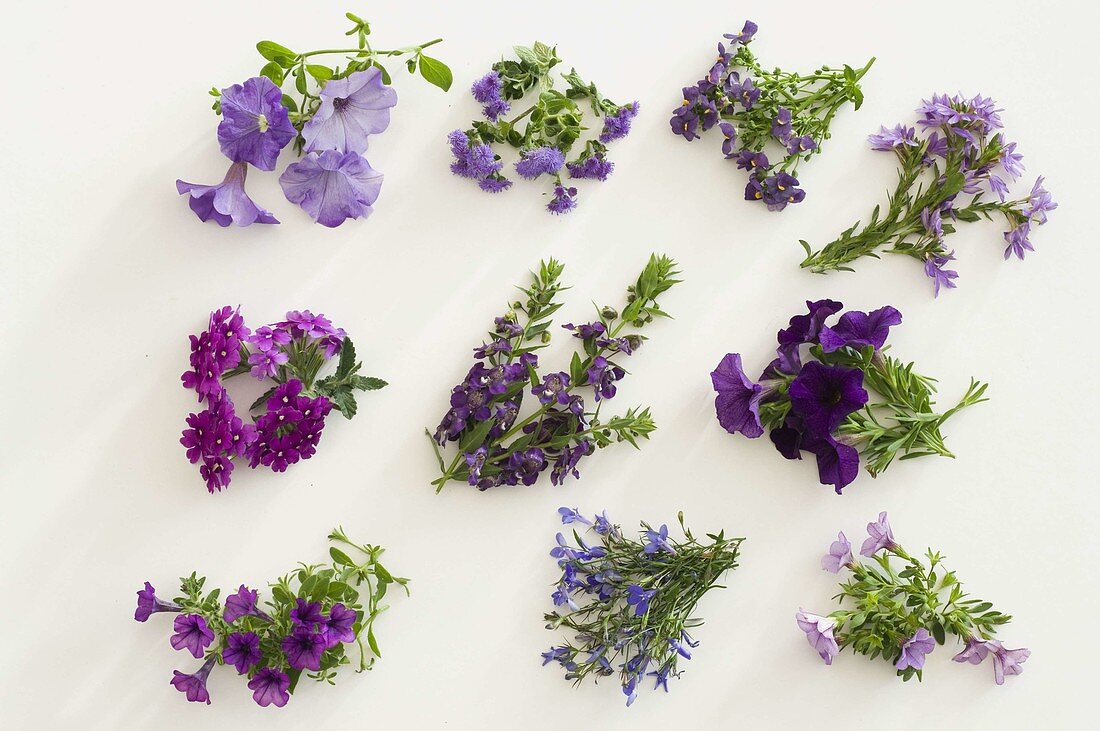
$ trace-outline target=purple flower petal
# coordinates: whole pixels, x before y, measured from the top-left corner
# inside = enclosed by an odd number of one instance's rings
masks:
[[[345,219],[368,217],[373,210],[372,205],[378,197],[384,176],[371,167],[365,158],[354,152],[340,153],[334,150],[308,153],[298,162],[289,166],[280,177],[280,184],[288,200],[299,205],[319,223],[328,227],[338,227]]]
[[[390,119],[390,109],[398,103],[395,90],[383,84],[380,69],[373,67],[353,74],[345,78],[328,81],[320,92],[321,103],[313,117],[304,125],[302,132],[307,152],[333,150],[343,153],[351,152],[363,154],[368,150],[368,136],[384,131],[388,126]]]

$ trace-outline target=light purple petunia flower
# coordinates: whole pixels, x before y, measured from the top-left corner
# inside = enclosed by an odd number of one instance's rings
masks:
[[[333,150],[340,153],[352,152],[362,155],[367,151],[369,135],[383,132],[388,126],[390,119],[390,109],[397,104],[397,95],[394,89],[383,84],[380,69],[374,67],[351,74],[346,78],[327,81],[320,93],[321,103],[314,115],[304,126],[302,130],[306,152]]]
[[[177,670],[172,671],[174,676],[170,683],[179,691],[185,693],[188,702],[203,702],[209,705],[211,701],[206,686],[206,682],[216,660],[215,656],[211,657],[194,674],[185,674]]]
[[[829,353],[834,352],[845,346],[859,348],[871,346],[878,350],[882,348],[888,336],[890,328],[902,323],[902,315],[898,310],[888,305],[868,313],[857,311],[849,311],[841,315],[835,326],[823,326],[819,335],[819,341],[824,352]]]
[[[921,670],[924,665],[926,656],[934,650],[936,642],[926,629],[921,628],[903,644],[900,656],[895,665],[896,670],[903,670],[910,668]]]
[[[206,185],[191,183],[177,179],[176,184],[179,195],[190,194],[189,206],[201,221],[214,220],[219,226],[226,227],[230,225],[247,226],[253,223],[270,224],[280,223],[271,213],[257,206],[245,192],[244,185],[247,173],[247,164],[243,162],[234,162],[229,168],[222,182],[216,185]]]
[[[990,655],[993,659],[995,681],[997,685],[1003,685],[1006,675],[1018,675],[1022,673],[1022,665],[1030,656],[1030,652],[1027,648],[1007,649],[997,640],[990,640],[984,641],[974,637],[968,637],[965,648],[952,658],[955,662],[967,662],[974,665],[980,664]]]
[[[239,674],[246,674],[254,666],[260,662],[263,656],[260,647],[260,640],[256,632],[230,633],[225,639],[225,646],[222,653],[222,658],[225,664],[234,666]]]
[[[248,688],[254,691],[253,696],[254,701],[263,708],[272,705],[280,708],[286,705],[290,697],[289,692],[290,681],[288,676],[280,670],[268,667],[260,669],[248,684]]]
[[[291,202],[299,205],[319,223],[330,228],[338,226],[349,218],[366,218],[373,210],[372,205],[378,197],[384,176],[371,167],[367,160],[355,152],[340,153],[334,150],[308,153],[299,161],[287,167],[279,180],[285,195]]]
[[[151,614],[162,612],[178,612],[182,609],[173,602],[165,601],[156,597],[154,587],[146,580],[143,589],[137,592],[137,607],[135,611],[135,620],[145,623]]]
[[[220,100],[222,119],[217,128],[217,134],[221,150],[233,163],[244,162],[266,171],[274,171],[280,151],[298,135],[289,118],[288,110],[281,103],[282,92],[270,79],[261,76],[248,79],[244,84],[237,84],[222,90]]]
[[[823,569],[832,573],[838,573],[841,567],[854,563],[854,558],[851,550],[852,546],[843,532],[839,532],[837,540],[831,543],[828,553],[821,560],[821,565]]]
[[[831,665],[833,658],[839,654],[839,647],[833,633],[836,626],[836,621],[830,618],[812,614],[800,609],[796,615],[796,621],[799,627],[805,634],[810,645],[815,649],[827,665]]]
[[[867,524],[867,531],[869,536],[864,542],[860,550],[860,555],[870,557],[884,548],[889,549],[896,546],[888,520],[887,513],[884,511],[879,514],[877,521]]]
[[[214,641],[214,633],[209,629],[205,620],[201,615],[193,614],[184,614],[176,617],[174,621],[175,634],[170,638],[170,645],[177,650],[187,649],[196,658],[202,658],[205,649]]]
[[[711,374],[713,388],[717,393],[715,400],[715,408],[719,422],[724,429],[731,433],[739,432],[748,438],[757,438],[763,434],[764,430],[760,420],[759,407],[764,387],[750,380],[743,370],[741,356],[735,352],[726,355]]]

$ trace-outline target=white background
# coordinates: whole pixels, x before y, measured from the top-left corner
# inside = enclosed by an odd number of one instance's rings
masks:
[[[1083,720],[1095,652],[1097,492],[1085,464],[1096,443],[1094,266],[1096,154],[1093,3],[729,3],[681,1],[671,5],[624,3],[262,3],[26,3],[6,15],[3,207],[3,528],[0,532],[4,634],[0,681],[0,724],[10,728],[382,727],[449,728],[671,727],[842,728],[874,723],[895,729],[1068,727]],[[652,250],[678,258],[686,281],[661,301],[677,320],[654,325],[614,404],[651,404],[660,429],[642,451],[612,447],[586,462],[582,481],[479,493],[455,482],[437,497],[429,486],[436,466],[422,428],[435,426],[485,329],[540,257],[560,257],[572,287],[558,323],[588,318],[591,300],[616,304]],[[451,94],[395,72],[399,101],[389,131],[372,141],[370,160],[387,178],[373,218],[323,229],[281,197],[275,174],[253,173],[247,189],[285,223],[232,230],[198,222],[174,189],[175,178],[214,183],[225,172],[206,89],[242,81],[262,65],[251,46],[266,37],[298,49],[343,44],[345,8],[368,16],[382,48],[446,37],[432,52],[455,69]],[[740,351],[753,372],[767,363],[777,329],[809,299],[828,296],[860,310],[893,303],[906,318],[890,337],[895,352],[941,380],[944,403],[961,394],[971,374],[990,382],[991,401],[952,420],[946,434],[958,457],[898,463],[876,481],[864,475],[840,497],[818,484],[812,462],[786,462],[766,443],[727,435],[714,420],[708,373],[727,351]],[[302,561],[324,560],[327,532],[338,523],[359,539],[384,544],[389,568],[412,579],[412,598],[399,598],[378,626],[384,657],[369,675],[344,674],[335,689],[304,681],[286,709],[259,709],[234,673],[221,668],[209,680],[213,706],[189,704],[167,682],[198,663],[169,647],[170,617],[133,622],[134,593],[146,578],[169,597],[179,576],[198,570],[216,587],[259,586]],[[746,537],[742,566],[700,604],[702,645],[668,695],[645,692],[629,710],[615,682],[574,689],[538,657],[557,638],[541,626],[556,568],[548,555],[562,504],[608,512],[628,529],[640,519],[673,523],[680,508],[698,533],[721,528]],[[994,95],[1032,176],[1044,173],[1059,205],[1026,262],[1004,262],[999,224],[973,224],[954,237],[961,286],[935,300],[918,264],[902,257],[860,261],[857,273],[817,277],[799,270],[799,237],[823,244],[881,200],[895,173],[892,157],[871,152],[864,138],[882,123],[909,122],[922,96],[959,91]],[[194,396],[180,388],[189,334],[202,328],[209,309],[238,303],[253,327],[299,307],[324,312],[353,335],[368,372],[393,384],[364,398],[353,423],[333,416],[317,457],[281,475],[240,469],[227,493],[209,495],[177,441]],[[947,647],[932,653],[923,684],[900,682],[886,663],[846,654],[824,668],[793,623],[798,606],[827,613],[836,583],[817,563],[838,529],[855,538],[880,510],[889,510],[898,539],[912,549],[939,547],[971,591],[1017,617],[1002,633],[1007,644],[1034,650],[1024,674],[996,688],[991,668],[954,665]],[[524,183],[493,199],[449,174],[445,134],[478,114],[467,89],[511,44],[556,41],[561,56],[612,98],[642,102],[634,133],[612,150],[618,168],[608,183],[582,185],[579,210],[561,219],[545,214],[542,183]],[[866,105],[840,113],[825,152],[803,168],[806,202],[780,215],[742,201],[743,174],[721,158],[716,132],[690,145],[668,133],[667,113],[708,66],[721,32],[739,30],[746,16],[761,25],[754,49],[765,64],[800,70],[879,57],[864,83]]]

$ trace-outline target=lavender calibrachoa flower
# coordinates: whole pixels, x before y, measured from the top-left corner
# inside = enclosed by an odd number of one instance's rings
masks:
[[[532,47],[515,46],[516,60],[502,60],[494,64],[489,72],[473,83],[471,92],[487,121],[475,121],[467,131],[455,130],[447,136],[453,159],[451,169],[455,175],[478,181],[479,188],[490,193],[498,193],[511,188],[513,182],[503,174],[504,163],[491,146],[505,143],[519,150],[520,156],[514,167],[517,176],[534,181],[544,176],[553,182],[552,198],[546,207],[553,214],[564,214],[576,208],[577,188],[564,184],[563,177],[604,181],[613,172],[614,164],[607,159],[608,144],[627,136],[639,109],[637,101],[620,105],[602,96],[594,85],[582,80],[574,70],[560,76],[569,85],[565,92],[554,89],[555,77],[550,71],[561,62],[554,48],[537,41]],[[567,159],[586,127],[586,105],[602,124],[598,136],[585,142],[583,150],[572,160]],[[530,93],[534,93],[533,105],[509,119],[502,119],[514,104]]]
[[[313,50],[299,53],[272,41],[260,41],[255,48],[266,61],[259,75],[221,90],[212,89],[214,111],[222,117],[216,131],[221,150],[233,163],[222,185],[210,186],[176,181],[179,194],[190,194],[189,205],[201,221],[213,220],[221,226],[279,222],[272,214],[255,205],[242,189],[249,165],[267,171],[275,171],[280,153],[292,140],[303,159],[288,166],[279,180],[286,196],[324,226],[336,227],[349,218],[364,218],[370,214],[383,178],[365,159],[370,136],[384,131],[390,123],[390,109],[397,104],[397,94],[389,85],[389,74],[379,60],[404,56],[409,72],[418,71],[428,82],[446,91],[453,81],[448,66],[424,53],[424,49],[443,41],[436,39],[414,46],[389,50],[374,49],[368,40],[370,24],[348,12],[352,27],[346,34],[357,38],[357,48]],[[330,67],[316,62],[323,55],[344,55],[344,66]],[[293,89],[284,94],[283,86],[293,79]]]
[[[219,590],[204,591],[205,578],[193,574],[181,580],[180,595],[171,602],[156,600],[149,581],[139,593],[135,619],[144,622],[152,612],[177,611],[171,645],[178,650],[185,650],[204,663],[194,673],[174,672],[171,684],[191,702],[211,703],[205,682],[217,665],[229,666],[246,679],[257,705],[284,707],[305,671],[316,681],[333,683],[341,666],[353,663],[350,648],[358,648],[357,671],[369,670],[380,655],[373,627],[379,615],[388,608],[381,603],[390,585],[396,584],[408,592],[408,579],[393,576],[378,560],[385,549],[369,544],[355,544],[337,527],[329,536],[332,565],[304,564],[271,584],[271,598],[265,602],[266,609],[258,608],[258,592],[243,585],[222,604]]]
[[[803,200],[805,195],[796,176],[799,163],[820,152],[821,143],[830,137],[829,127],[835,115],[849,101],[858,109],[864,99],[859,83],[874,61],[873,57],[862,69],[822,67],[807,75],[763,68],[749,48],[758,28],[747,20],[741,32],[723,36],[730,44],[719,43],[715,60],[707,74],[694,85],[682,89],[682,102],[669,119],[672,132],[690,142],[717,125],[723,134],[722,155],[749,173],[744,199],[764,203],[769,210],[778,211]],[[775,150],[774,164],[764,152],[765,148]]]
[[[360,363],[356,361],[355,350],[345,331],[320,314],[315,315],[308,310],[287,312],[286,320],[250,331],[238,309],[227,306],[211,313],[206,331],[191,337],[190,369],[180,377],[185,388],[195,390],[206,409],[189,415],[180,440],[191,463],[200,465],[200,473],[211,493],[229,486],[237,458],[244,458],[252,469],[262,465],[280,473],[298,461],[314,456],[327,417],[334,407],[350,420],[357,411],[355,392],[379,389],[387,385],[383,380],[359,375]],[[236,414],[235,406],[222,381],[247,372],[258,379],[275,383],[248,411],[263,409],[250,424]],[[335,374],[317,379],[322,366],[339,355]]]
[[[913,372],[913,366],[885,355],[888,332],[902,321],[901,313],[889,305],[870,312],[848,311],[831,324],[828,319],[842,312],[843,304],[832,300],[807,302],[808,314],[792,316],[787,327],[778,331],[776,356],[756,382],[746,374],[740,354],[728,353],[711,374],[717,419],[726,431],[757,439],[767,431],[774,446],[786,459],[800,459],[804,451],[815,457],[821,483],[833,486],[838,494],[857,477],[861,458],[872,477],[886,469],[896,457],[913,457],[934,454],[951,457],[940,430],[943,423],[960,409],[984,401],[985,385],[973,380],[959,404],[942,413],[933,412],[933,380]]]
[[[999,214],[1007,221],[1005,257],[1023,258],[1033,248],[1029,237],[1057,207],[1040,176],[1026,197],[1008,200],[1009,185],[1023,174],[1022,155],[1016,152],[1016,143],[1005,140],[998,108],[992,99],[978,95],[973,97],[934,95],[917,109],[917,128],[899,125],[868,137],[874,151],[894,152],[899,162],[898,183],[886,209],[876,206],[868,222],[851,226],[839,238],[815,252],[806,241],[801,242],[808,255],[801,266],[817,273],[850,269],[850,263],[863,256],[877,256],[879,251],[907,255],[923,263],[926,276],[932,280],[934,292],[956,287],[957,272],[944,267],[956,257],[946,248],[945,239],[956,230],[959,222],[973,222]],[[965,203],[959,196],[971,196]]]
[[[727,538],[724,532],[708,534],[709,542],[698,541],[684,525],[683,512],[677,516],[684,540],[671,539],[666,524],[657,529],[642,522],[638,538],[629,538],[602,513],[588,518],[574,509],[563,507],[558,512],[564,525],[585,526],[598,537],[598,544],[590,546],[576,529],[571,541],[559,532],[550,554],[562,571],[551,597],[557,609],[544,615],[547,630],[567,629],[571,637],[542,654],[543,664],[556,663],[565,670],[565,678],[578,683],[589,677],[596,679],[617,675],[628,706],[633,703],[641,685],[652,679],[655,687],[668,691],[668,679],[679,677],[678,661],[691,659],[691,650],[700,644],[686,631],[703,623],[693,615],[698,602],[728,571],[737,567],[742,538]]]
[[[627,304],[621,315],[613,307],[599,307],[594,322],[563,325],[580,342],[567,371],[541,373],[538,352],[550,342],[551,317],[561,305],[553,300],[563,288],[559,282],[564,266],[552,259],[542,262],[529,287],[522,289],[527,300],[514,301],[505,315],[496,318],[487,341],[473,351],[476,361],[462,381],[452,389],[448,409],[433,434],[429,431],[442,475],[432,482],[438,493],[449,480],[461,481],[482,490],[502,485],[533,485],[548,468],[552,484],[561,485],[569,477],[580,478],[579,463],[599,449],[624,441],[635,446],[657,428],[647,408],[630,408],[624,415],[600,418],[601,404],[615,397],[626,371],[618,361],[633,354],[645,339],[637,332],[658,317],[666,317],[656,299],[678,282],[675,261],[653,254],[634,285],[628,288]],[[447,465],[440,448],[457,441],[458,451]],[[537,404],[525,417],[519,417],[527,393]],[[591,396],[582,396],[582,389],[591,389]]]
[[[868,559],[859,561],[852,555],[850,543],[842,531],[821,560],[822,569],[836,573],[845,568],[852,575],[838,587],[841,608],[824,617],[799,610],[796,623],[827,665],[846,647],[873,659],[880,656],[893,665],[898,676],[907,681],[914,677],[921,680],[927,657],[950,636],[965,646],[952,658],[959,663],[980,664],[991,656],[996,684],[1003,684],[1006,675],[1018,675],[1031,652],[1025,648],[1008,650],[992,636],[1012,618],[993,609],[991,603],[968,597],[953,571],[945,569],[942,554],[928,549],[923,557],[912,556],[894,540],[886,512],[867,525],[868,537],[859,553]]]

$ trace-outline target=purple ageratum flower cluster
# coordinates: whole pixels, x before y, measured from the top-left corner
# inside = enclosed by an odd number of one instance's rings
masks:
[[[592,546],[575,530],[572,542],[559,532],[550,554],[562,572],[551,596],[556,611],[546,616],[548,630],[566,626],[576,637],[541,654],[544,666],[553,662],[565,670],[565,678],[578,683],[588,677],[599,678],[617,675],[628,706],[634,703],[641,686],[652,678],[655,689],[668,690],[668,680],[679,677],[678,662],[692,658],[692,650],[700,645],[684,628],[701,623],[692,617],[697,602],[722,574],[735,567],[741,539],[726,539],[724,535],[712,536],[713,544],[698,543],[685,528],[685,542],[672,541],[664,524],[657,531],[643,522],[638,540],[627,537],[601,513],[590,518],[566,506],[557,510],[563,525],[586,526],[599,540]]]

